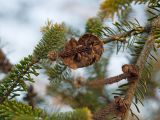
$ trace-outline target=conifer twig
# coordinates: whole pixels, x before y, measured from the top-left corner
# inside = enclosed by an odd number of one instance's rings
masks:
[[[124,79],[128,79],[130,81],[134,80],[133,79],[138,77],[139,76],[138,73],[136,66],[132,64],[126,64],[122,66],[122,68],[123,74],[118,75],[113,77],[107,78],[103,80],[98,80],[90,81],[87,83],[85,84],[91,86],[97,85],[95,86],[107,84],[112,84],[120,81]]]
[[[34,64],[38,63],[39,60],[34,59],[30,62],[32,63],[30,63],[26,66],[25,70],[23,70],[19,76],[15,77],[15,80],[14,78],[12,84],[8,87],[7,92],[6,90],[3,94],[3,96],[0,96],[0,104],[3,103],[14,90],[19,84],[20,86],[19,82],[23,79],[21,78],[26,75],[28,73],[28,69],[29,71],[30,69]],[[6,78],[1,82],[6,82],[7,81],[8,83],[8,79]],[[11,73],[9,75],[13,72],[11,70]],[[9,82],[8,84],[10,84]]]
[[[132,101],[133,98],[138,84],[139,82],[140,77],[141,79],[141,74],[145,66],[146,61],[154,44],[154,40],[155,40],[153,36],[151,35],[146,42],[144,48],[141,53],[137,61],[136,65],[126,65],[122,66],[122,72],[123,70],[124,74],[119,75],[124,77],[120,77],[120,78],[125,79],[123,78],[127,78],[129,83],[129,86],[124,99],[118,98],[119,99],[118,102],[115,101],[110,104],[109,107],[97,112],[94,116],[94,120],[99,120],[99,115],[97,114],[102,114],[104,112],[107,114],[109,114],[104,111],[109,111],[109,109],[112,107],[110,106],[115,107],[114,113],[118,115],[116,116],[121,118],[121,120],[129,120],[129,112]],[[121,79],[116,79],[119,78],[119,77],[115,76],[110,78],[108,83],[112,83],[120,81]],[[103,115],[101,119],[103,119],[107,116],[105,115],[104,117]],[[102,83],[106,84],[104,83],[106,82],[104,79]],[[129,75],[126,77],[127,73]],[[98,119],[97,117],[98,115]],[[97,84],[98,86],[98,83]],[[116,109],[117,108],[119,109]]]
[[[131,72],[130,76],[127,78],[129,83],[129,86],[124,99],[119,98],[120,101],[119,102],[115,102],[115,101],[111,103],[111,107],[113,103],[115,106],[116,107],[114,112],[115,113],[122,113],[117,116],[121,118],[121,120],[129,120],[129,113],[131,104],[137,87],[139,83],[139,81],[141,77],[142,72],[145,66],[145,64],[153,46],[155,42],[155,38],[153,34],[153,29],[149,36],[147,41],[146,41],[142,51],[135,65],[125,65],[122,67],[122,71],[125,73]],[[158,22],[158,20],[152,24],[152,28],[155,27],[160,26],[160,19]],[[94,117],[94,120],[98,120],[96,116],[97,116],[97,112]],[[107,111],[111,108],[109,107],[107,108],[103,109],[106,111]],[[117,76],[113,77],[111,78],[117,78]],[[114,80],[116,81],[117,80],[118,82],[118,79]],[[106,115],[102,117],[104,118]],[[104,80],[103,83],[105,83]],[[118,109],[116,109],[117,108],[118,106]],[[111,83],[113,83],[112,81]],[[99,112],[98,113],[99,115]]]
[[[132,101],[133,98],[138,84],[139,82],[139,80],[141,77],[142,72],[145,66],[145,64],[153,46],[155,42],[155,38],[153,34],[153,29],[152,32],[150,36],[149,36],[147,41],[146,42],[144,47],[136,63],[136,67],[137,65],[139,69],[139,75],[140,75],[137,80],[136,78],[133,83],[132,81],[131,83],[124,99],[124,102],[125,100],[128,108],[124,114],[121,119],[124,120],[129,120],[129,109],[131,105]],[[153,21],[152,25],[152,29],[154,27],[156,27],[160,26],[160,18],[156,19],[158,20]]]
[[[128,74],[121,74],[116,76],[108,78],[107,78],[103,80],[99,80],[89,81],[87,84],[87,85],[92,86],[96,85],[97,86],[98,85],[111,84],[121,81],[123,79],[125,79],[131,76]]]
[[[128,37],[132,35],[135,35],[143,33],[146,33],[144,32],[149,33],[150,31],[150,26],[145,26],[147,27],[138,27],[126,32],[118,34],[111,36],[107,37],[109,38],[105,38],[103,39],[103,43],[106,44],[110,42],[116,41],[125,42],[127,36]]]

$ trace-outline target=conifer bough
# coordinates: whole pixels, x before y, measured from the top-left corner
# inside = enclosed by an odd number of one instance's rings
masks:
[[[131,104],[134,96],[136,97],[136,90],[142,77],[142,72],[145,66],[148,57],[155,43],[159,44],[160,29],[159,10],[160,5],[159,1],[153,0],[149,0],[151,11],[148,11],[154,16],[150,20],[154,20],[150,27],[143,27],[132,22],[123,22],[123,24],[116,23],[115,25],[119,32],[115,32],[115,31],[108,27],[103,27],[103,21],[106,16],[101,16],[90,19],[87,23],[86,28],[86,33],[90,33],[83,35],[77,42],[75,39],[71,39],[68,43],[66,40],[67,36],[67,32],[64,26],[56,24],[54,26],[49,20],[46,26],[42,30],[43,36],[40,42],[35,48],[33,54],[25,58],[18,64],[13,67],[11,71],[5,79],[1,82],[0,87],[0,119],[12,120],[12,118],[17,119],[29,119],[60,120],[93,120],[105,120],[107,115],[113,113],[122,120],[129,120],[129,113]],[[100,60],[101,56],[104,51],[104,44],[114,41],[124,43],[128,43],[128,37],[130,40],[133,36],[142,35],[143,33],[147,33],[149,37],[145,42],[134,42],[145,46],[136,46],[143,48],[141,52],[138,51],[138,55],[139,57],[136,64],[129,64],[122,66],[123,74],[109,78],[86,83],[84,84],[83,81],[78,81],[77,88],[82,84],[88,86],[95,84],[111,84],[119,81],[123,79],[127,79],[128,83],[120,87],[128,85],[127,89],[125,89],[125,94],[122,96],[118,95],[114,96],[114,101],[103,109],[97,112],[92,116],[91,112],[88,108],[76,109],[74,111],[61,114],[62,113],[55,113],[51,115],[48,115],[41,110],[35,108],[34,110],[29,106],[13,101],[7,100],[18,96],[17,91],[23,91],[28,90],[25,81],[35,82],[32,77],[31,79],[31,74],[38,75],[37,70],[41,67],[37,64],[42,64],[43,62],[48,63],[45,69],[50,71],[49,75],[59,80],[63,79],[67,75],[62,73],[70,68],[76,69],[77,68],[86,67]],[[129,6],[133,0],[127,1],[124,0],[116,1],[112,7],[110,4],[110,0],[105,0],[101,6],[102,13],[110,11],[109,16],[114,14],[125,7]],[[149,1],[145,0],[137,0],[134,2],[141,3],[145,3]],[[2,68],[5,72],[11,68],[4,69]],[[49,61],[47,57],[56,62]],[[103,34],[108,37],[103,39]],[[5,57],[4,55],[1,64],[2,64]],[[63,60],[62,64],[60,64],[60,60]],[[33,92],[31,96],[35,95]],[[132,110],[131,112],[132,116],[133,114]]]

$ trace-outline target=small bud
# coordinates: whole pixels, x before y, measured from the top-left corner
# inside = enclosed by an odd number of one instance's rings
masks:
[[[52,51],[48,53],[48,58],[52,60],[53,61],[55,61],[58,57],[58,53],[54,52],[56,51]]]
[[[126,64],[122,66],[122,71],[125,73],[123,74],[128,74],[131,76],[127,78],[129,79],[127,80],[132,80],[132,78],[139,77],[139,72],[137,66],[133,64]]]
[[[74,84],[76,88],[78,88],[82,87],[85,83],[85,81],[83,77],[78,77],[78,78],[74,80]]]
[[[122,66],[122,69],[123,73],[128,74],[129,72],[129,66],[130,65],[126,64]]]

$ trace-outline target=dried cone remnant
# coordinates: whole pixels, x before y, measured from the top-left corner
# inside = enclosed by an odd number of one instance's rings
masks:
[[[12,67],[12,65],[6,57],[6,56],[0,48],[0,71],[6,73],[10,72],[10,71]]]
[[[113,109],[112,107],[114,114],[115,112],[116,116],[122,118],[122,117],[125,113],[126,112],[128,107],[127,106],[126,102],[118,96],[114,96],[115,101],[114,101],[113,105]]]
[[[122,99],[118,96],[114,96],[114,100],[115,98],[114,102],[113,102],[107,107],[103,109],[102,109],[96,113],[94,115],[93,120],[108,120],[105,118],[108,118],[112,112],[113,115],[116,115],[117,118],[121,118],[123,116],[127,109],[127,105],[125,103],[123,99]]]
[[[129,82],[130,81],[131,83],[132,80],[136,80],[134,79],[139,77],[139,71],[136,65],[132,64],[126,64],[122,66],[122,70],[124,74],[127,74],[131,75],[127,78]]]
[[[48,56],[50,59],[54,61],[55,60],[58,58],[62,58],[64,62],[64,64],[68,65],[69,67],[74,69],[88,66],[99,60],[104,50],[103,47],[103,43],[97,36],[90,34],[84,34],[77,42],[76,40],[72,38],[65,46],[64,50],[59,53],[54,52],[54,51],[49,53]]]

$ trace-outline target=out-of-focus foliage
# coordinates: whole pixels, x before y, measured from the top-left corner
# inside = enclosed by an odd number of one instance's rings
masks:
[[[4,103],[0,105],[0,119],[3,120],[33,120],[37,119],[48,120],[92,120],[92,115],[90,110],[86,108],[78,109],[75,110],[71,112],[59,113],[53,113],[52,115],[48,115],[43,111],[40,109],[34,109],[30,106],[23,104],[19,102],[13,101],[5,101]]]
[[[26,105],[19,102],[13,101],[6,101],[2,104],[0,104],[0,119],[3,120],[28,120],[39,119],[48,120],[45,118],[47,118],[45,114],[42,110],[38,109],[34,109],[34,111],[31,106]]]
[[[70,79],[71,76],[71,72],[70,68],[67,67],[62,61],[58,59],[58,60],[54,62],[54,63],[48,60],[46,60],[42,61],[42,65],[43,67],[46,71],[46,73],[49,77],[49,79],[52,85],[56,85],[56,84],[58,85],[62,80],[66,80]]]
[[[92,115],[89,109],[85,108],[81,109],[74,110],[73,112],[58,113],[52,114],[52,117],[51,115],[50,120],[92,120]]]
[[[102,32],[103,26],[102,20],[99,18],[95,18],[97,17],[88,19],[87,23],[86,24],[86,31],[87,33],[91,33],[97,35],[98,36],[102,36]]]
[[[122,15],[120,14],[122,13],[128,9],[128,6],[129,8],[132,2],[136,4],[137,3],[141,4],[144,3],[148,2],[150,0],[104,0],[102,3],[100,8],[103,13],[104,11],[105,17],[113,17],[115,14],[116,12],[118,15]]]

